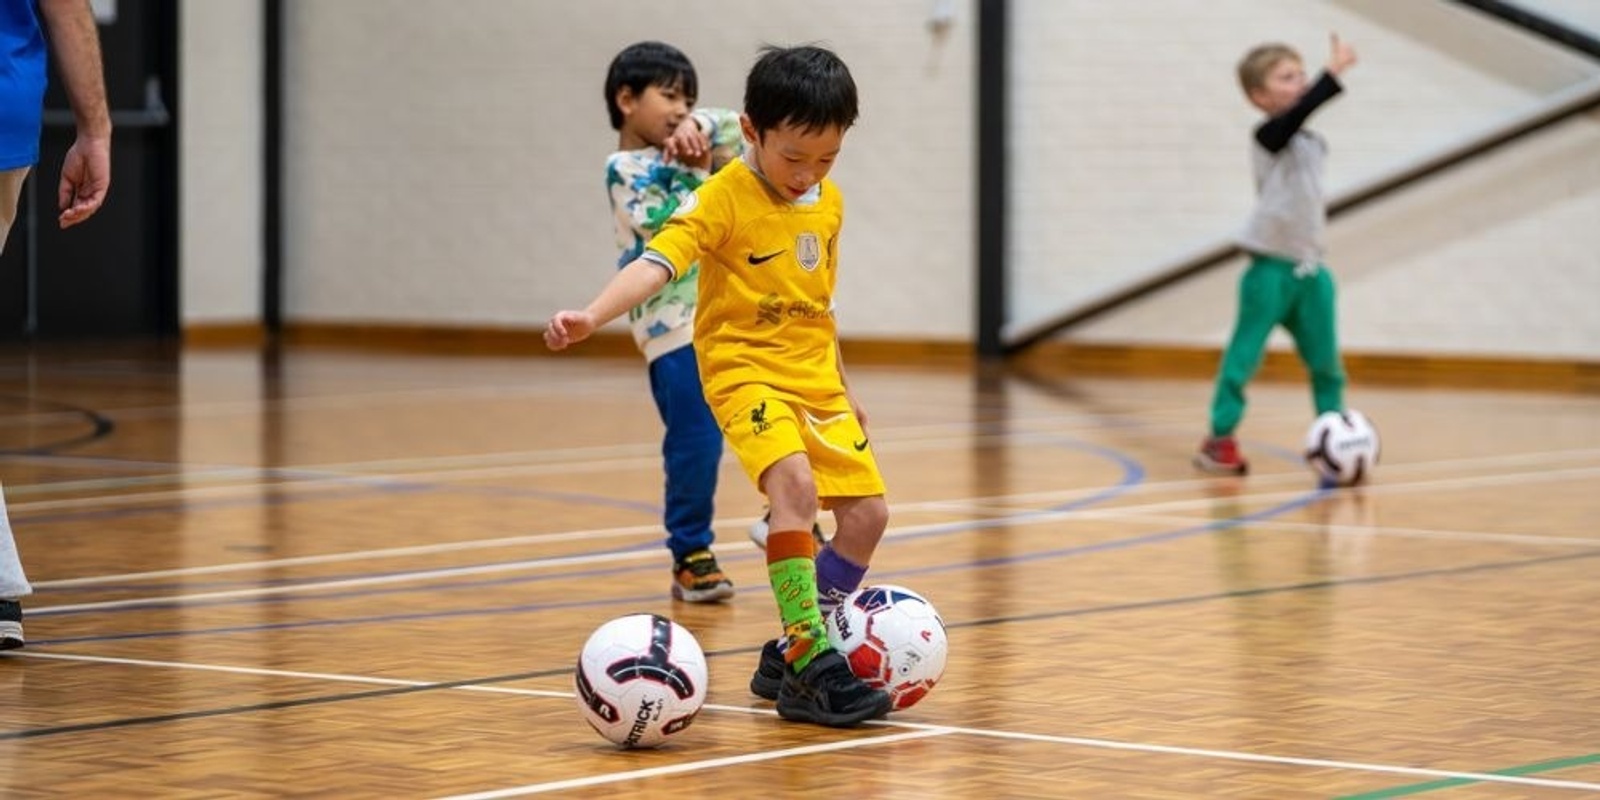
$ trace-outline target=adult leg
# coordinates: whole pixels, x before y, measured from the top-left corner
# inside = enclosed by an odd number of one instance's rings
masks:
[[[30,594],[32,590],[24,572],[15,540],[5,509],[2,489],[0,489],[0,650],[24,646],[22,615],[19,599]],[[0,251],[3,249],[16,214],[21,188],[29,172],[29,167],[0,172]]]

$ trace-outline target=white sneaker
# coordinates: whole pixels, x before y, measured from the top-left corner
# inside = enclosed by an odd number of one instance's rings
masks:
[[[751,541],[755,543],[758,548],[765,550],[768,537],[770,532],[769,528],[770,510],[760,519],[754,522],[749,529],[748,534]]]
[[[763,517],[752,524],[748,532],[749,537],[760,549],[765,550],[770,530],[770,509],[763,516]],[[819,549],[829,541],[818,523],[813,523],[812,533],[816,544]]]

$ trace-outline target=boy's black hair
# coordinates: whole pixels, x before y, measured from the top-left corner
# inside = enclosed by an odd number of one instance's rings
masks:
[[[777,128],[786,123],[796,126],[807,132],[815,132],[833,126],[846,130],[856,121],[858,114],[857,88],[847,66],[832,51],[808,45],[788,48],[767,46],[748,75],[744,100],[744,110],[758,133]]]
[[[659,41],[644,41],[629,46],[617,54],[610,64],[604,86],[605,98],[612,128],[619,131],[623,123],[623,116],[615,98],[621,88],[627,87],[636,95],[643,93],[648,87],[679,88],[692,102],[698,96],[697,77],[694,67],[685,54],[677,48]]]

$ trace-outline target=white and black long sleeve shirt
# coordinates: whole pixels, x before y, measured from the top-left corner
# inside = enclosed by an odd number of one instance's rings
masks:
[[[1304,264],[1321,262],[1324,252],[1323,239],[1327,215],[1322,179],[1328,148],[1326,139],[1302,126],[1313,111],[1343,90],[1334,75],[1324,71],[1292,108],[1263,122],[1253,133],[1252,162],[1258,197],[1255,208],[1239,239],[1240,246],[1249,252],[1276,256]]]

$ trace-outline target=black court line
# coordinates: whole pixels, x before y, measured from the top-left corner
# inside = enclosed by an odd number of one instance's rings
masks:
[[[341,702],[403,695],[428,691],[509,682],[571,673],[572,667],[434,683],[314,696],[296,699],[149,716],[123,718],[91,723],[26,729],[0,733],[0,741],[36,738],[57,735],[104,730],[293,708]]]
[[[1600,549],[1584,552],[1515,561],[1508,561],[1344,579],[1335,579],[1120,604],[963,621],[945,625],[954,629],[1142,610],[1240,598],[1323,590],[1347,586],[1379,585],[1409,580],[1472,574],[1589,559],[1600,557]],[[297,699],[150,716],[122,718],[93,723],[25,729],[0,733],[0,741],[25,739],[232,715],[393,696],[570,674],[573,668],[569,666],[537,671],[355,692],[340,693]],[[761,649],[754,646],[706,651],[707,658],[751,654]]]
[[[1396,574],[1313,581],[1304,583],[1233,590],[1224,592],[1049,612],[972,620],[946,625],[947,628],[979,627],[1007,623],[1034,621],[1159,608],[1222,600],[1321,590],[1352,586],[1378,585],[1409,580],[1470,574],[1600,557],[1600,549],[1524,560],[1421,570]]]
[[[115,430],[115,423],[107,416],[95,410],[49,399],[15,395],[0,395],[0,402],[9,401],[19,401],[24,405],[42,405],[52,407],[55,413],[65,412],[83,416],[91,426],[90,432],[26,448],[6,449],[0,448],[0,456],[11,455],[49,455],[59,451],[87,444],[109,436]]]

